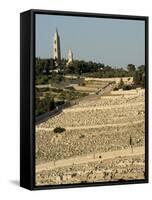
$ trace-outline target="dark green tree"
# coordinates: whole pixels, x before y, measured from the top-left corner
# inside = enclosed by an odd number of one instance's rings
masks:
[[[128,72],[134,72],[136,69],[134,64],[128,64],[127,67]]]

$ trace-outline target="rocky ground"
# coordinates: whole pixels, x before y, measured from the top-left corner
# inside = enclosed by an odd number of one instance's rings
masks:
[[[56,185],[60,184],[77,183],[102,182],[126,180],[133,180],[144,179],[144,170],[145,172],[144,163],[144,156],[140,156],[122,157],[121,156],[114,159],[109,159],[102,161],[91,162],[83,164],[77,165],[73,165],[66,167],[59,167],[55,169],[51,170],[47,170],[42,171],[36,175],[36,184],[39,185]]]
[[[42,163],[64,159],[72,158],[85,155],[92,153],[113,152],[124,149],[140,147],[144,147],[145,138],[144,115],[145,117],[144,109],[145,111],[144,102],[144,90],[141,92],[135,91],[130,94],[114,94],[106,96],[97,95],[96,97],[89,99],[89,97],[81,101],[76,105],[66,109],[58,115],[36,126],[36,160],[37,166]],[[137,179],[144,179],[144,150],[142,155],[135,155],[126,157],[125,155],[111,159],[92,162],[71,166],[60,167],[50,170],[46,170],[36,173],[36,185],[77,183],[84,182],[89,182],[116,181],[122,179],[128,180]],[[61,133],[54,133],[53,129],[59,126],[65,128],[65,131]]]

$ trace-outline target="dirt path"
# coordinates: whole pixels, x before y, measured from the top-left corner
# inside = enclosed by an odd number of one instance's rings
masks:
[[[129,103],[117,105],[100,106],[95,106],[85,107],[81,107],[77,106],[69,108],[63,110],[64,113],[75,112],[85,111],[98,110],[103,110],[110,109],[115,108],[113,109],[118,108],[123,108],[135,106],[139,107],[144,105],[144,102],[140,102],[136,103]]]
[[[94,154],[92,153],[87,155],[74,157],[67,159],[63,159],[61,160],[48,162],[36,165],[36,173],[43,171],[51,170],[60,167],[65,167],[67,166],[81,164],[91,162],[99,161],[107,159],[112,159],[119,156],[128,156],[143,155],[145,152],[143,145],[142,147],[139,147],[133,148],[133,153],[131,148],[120,150],[109,152],[102,152]]]
[[[135,121],[126,123],[112,124],[97,125],[83,126],[69,127],[63,127],[67,130],[72,130],[87,129],[94,129],[108,127],[113,127],[117,126],[115,127],[120,126],[118,127],[123,126],[127,126],[132,125],[139,124],[144,122],[144,120],[138,120],[140,121]],[[46,131],[52,131],[55,129],[53,128],[42,128],[36,127],[36,131],[42,130],[43,132],[43,130]]]

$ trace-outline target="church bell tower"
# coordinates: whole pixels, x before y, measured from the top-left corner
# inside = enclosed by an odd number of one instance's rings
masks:
[[[68,54],[68,61],[66,65],[68,66],[69,64],[73,62],[73,53],[71,49],[69,49]]]
[[[55,61],[55,65],[58,66],[59,66],[61,58],[60,47],[60,37],[59,37],[57,29],[56,30],[54,34],[53,41],[53,58]]]

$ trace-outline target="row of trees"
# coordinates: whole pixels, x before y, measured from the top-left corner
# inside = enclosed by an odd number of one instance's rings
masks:
[[[129,69],[132,70],[133,76],[133,84],[131,85],[125,85],[122,79],[120,79],[120,83],[119,83],[118,87],[114,88],[115,90],[119,89],[128,90],[133,89],[137,87],[143,87],[144,89],[145,85],[145,67],[146,66],[143,65],[139,66],[137,69],[133,68]]]
[[[115,68],[111,66],[107,65],[106,66],[102,63],[98,63],[90,61],[87,62],[83,60],[75,60],[69,65],[68,66],[66,65],[67,61],[66,59],[62,59],[60,62],[60,66],[58,68],[66,74],[78,74],[80,75],[84,73],[93,73],[100,72],[99,75],[100,76],[103,74],[111,76],[112,75],[117,75],[121,74],[123,76],[130,74],[131,74],[136,71],[136,69],[135,65],[131,64],[128,64],[127,69],[127,70],[123,68]],[[55,65],[55,60],[51,58],[52,59],[46,59],[36,58],[36,62],[35,63],[36,67],[35,72],[36,70],[36,75],[49,74],[51,70],[53,70],[57,68]],[[139,67],[139,68],[143,69],[143,65]]]
[[[102,63],[96,63],[91,61],[87,62],[82,60],[74,60],[76,61],[72,61],[74,62],[72,63],[67,67],[66,65],[65,69],[65,73],[68,74],[76,74],[81,75],[85,73],[89,73],[98,72],[102,69],[104,68],[104,64]]]
[[[54,82],[59,82],[63,80],[64,79],[63,75],[68,74],[72,74],[80,76],[81,75],[99,78],[121,77],[134,77],[134,81],[137,85],[141,85],[144,86],[145,82],[145,66],[143,65],[136,67],[132,64],[128,64],[126,69],[124,68],[117,68],[107,65],[102,64],[104,63],[98,63],[90,61],[87,62],[82,60],[74,60],[70,65],[66,66],[67,60],[63,59],[61,60],[60,65],[61,66],[58,66],[59,71],[60,72],[56,73],[52,70],[58,69],[55,65],[55,60],[51,59],[44,59],[36,58],[36,66],[35,70],[36,74],[36,81],[43,84],[43,82],[47,84],[48,80],[52,80]]]
[[[35,63],[35,67],[36,65],[35,69],[36,75],[48,74],[46,75],[50,74],[50,70],[54,70],[58,68],[57,67],[55,64],[56,62],[57,61],[52,58],[50,59],[46,59],[36,58]],[[62,59],[60,62],[60,64],[59,69],[62,70],[66,67],[67,60],[66,59]]]
[[[49,74],[49,72],[51,69],[55,69],[55,61],[52,59],[46,59],[36,58],[35,63],[35,69],[36,75],[40,75],[45,74],[43,73]]]

